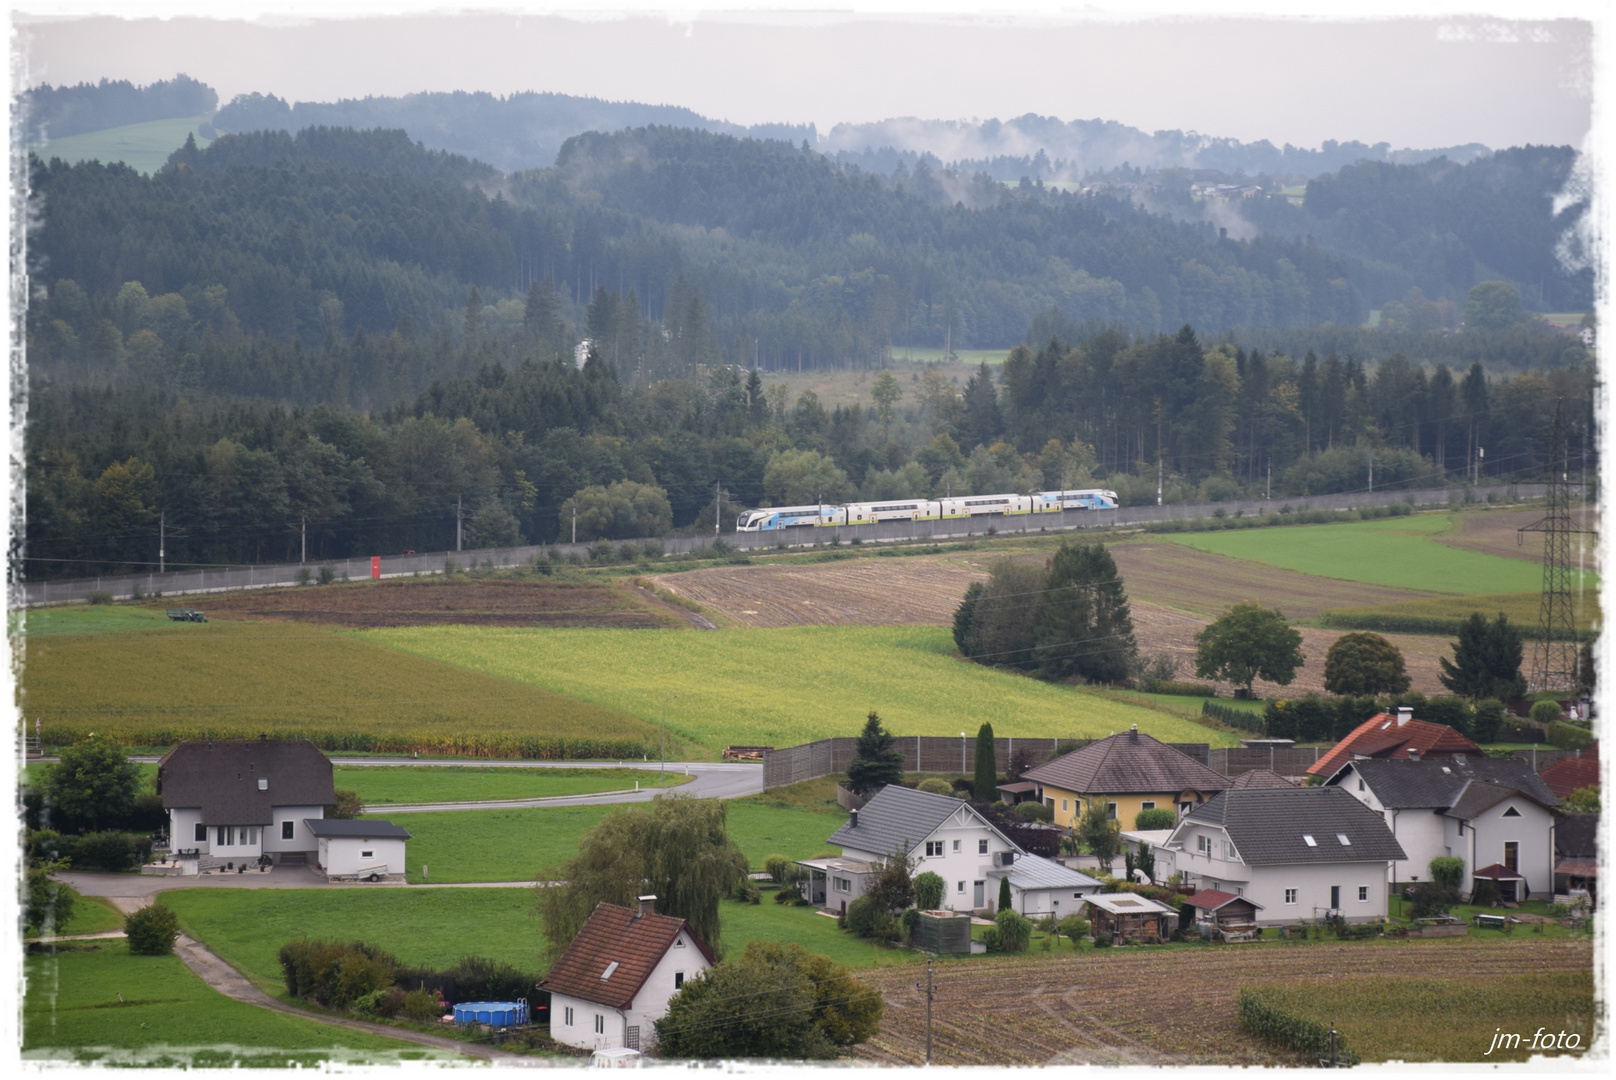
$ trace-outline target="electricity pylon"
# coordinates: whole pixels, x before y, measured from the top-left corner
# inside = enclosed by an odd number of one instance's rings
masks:
[[[1547,512],[1543,518],[1518,530],[1518,543],[1528,531],[1544,533],[1543,572],[1539,632],[1535,643],[1529,691],[1576,691],[1578,684],[1580,654],[1571,595],[1571,536],[1593,531],[1572,525],[1567,443],[1562,400],[1558,401],[1551,439],[1551,464],[1547,487]]]

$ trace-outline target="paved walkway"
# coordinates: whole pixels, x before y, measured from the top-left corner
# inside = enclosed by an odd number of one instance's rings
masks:
[[[328,882],[323,874],[306,867],[275,867],[267,872],[201,874],[193,876],[167,876],[66,871],[55,874],[55,878],[69,885],[82,895],[104,898],[126,914],[148,904],[161,892],[192,888],[303,889],[401,889],[414,890],[460,888],[533,888],[534,881],[409,884],[401,881],[365,882]]]

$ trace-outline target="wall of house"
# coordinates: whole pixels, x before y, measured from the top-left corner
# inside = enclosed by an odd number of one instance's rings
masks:
[[[932,834],[917,843],[910,853],[913,876],[929,871],[943,878],[946,886],[943,907],[952,910],[967,911],[994,904],[997,899],[997,883],[993,881],[990,892],[988,874],[1000,853],[1017,849],[984,823],[963,803],[962,808]],[[844,845],[843,856],[850,859],[875,862],[889,857],[891,853],[857,851]],[[926,855],[928,841],[942,843],[942,855]],[[982,903],[976,903],[975,886],[979,882],[983,888]]]
[[[172,849],[198,850],[204,855],[210,854],[212,835],[211,831],[204,828],[202,840],[196,839],[196,826],[203,824],[201,808],[171,808],[169,812],[170,826],[169,832]]]
[[[628,1022],[623,1013],[613,1008],[567,995],[551,993],[550,1034],[553,1040],[562,1044],[591,1050],[624,1047]],[[597,1017],[602,1021],[603,1033],[596,1030]],[[570,1025],[565,1022],[570,1007],[573,1019]]]
[[[1551,813],[1527,799],[1518,796],[1509,798],[1483,812],[1470,822],[1467,832],[1474,831],[1473,855],[1475,862],[1467,868],[1465,888],[1469,888],[1469,874],[1495,863],[1504,864],[1504,842],[1513,841],[1518,844],[1517,872],[1525,878],[1533,896],[1548,899],[1553,889],[1553,818]],[[1505,816],[1509,808],[1515,809],[1520,817]]]
[[[339,837],[325,837],[318,840],[318,856],[320,864],[328,875],[343,876],[374,872],[388,874],[405,874],[406,841],[402,839],[374,839]],[[376,866],[380,863],[385,863],[385,870]]]
[[[256,860],[262,853],[263,826],[234,826],[228,827],[208,824],[209,852],[213,859],[231,861]],[[231,842],[221,843],[221,836],[227,837]],[[220,831],[226,828],[230,829],[227,834]]]
[[[1092,796],[1100,801],[1117,803],[1116,817],[1122,830],[1133,830],[1139,811],[1149,808],[1177,808],[1183,792],[1162,792],[1158,793],[1133,793]],[[1047,784],[1041,785],[1042,799],[1053,811],[1053,825],[1074,829],[1080,822],[1088,796],[1081,796],[1076,793]],[[1189,800],[1198,804],[1205,798],[1193,795]]]
[[[263,851],[272,855],[287,852],[315,852],[318,847],[317,840],[304,823],[308,819],[324,819],[324,806],[287,806],[272,808],[272,824],[264,830]],[[283,823],[290,821],[293,825],[293,839],[283,839]]]
[[[655,1043],[654,1022],[667,1014],[670,1000],[676,992],[676,975],[682,974],[684,980],[691,980],[710,966],[688,931],[681,931],[674,944],[669,948],[640,989],[626,1013],[626,1026],[639,1025],[642,1049]]]
[[[1174,872],[1184,875],[1185,883],[1200,885],[1214,881],[1230,887],[1223,890],[1244,895],[1243,887],[1251,882],[1253,869],[1240,859],[1238,849],[1231,852],[1227,833],[1221,828],[1185,819],[1174,835],[1170,870],[1163,857],[1168,852],[1157,849],[1157,876],[1160,880],[1165,870],[1169,875]],[[1210,855],[1201,851],[1199,841],[1201,837],[1207,838],[1211,845]]]
[[[1082,897],[1096,890],[1079,888],[1053,888],[1021,889],[1012,884],[1012,908],[1029,918],[1041,918],[1054,914],[1062,918],[1074,914],[1080,914],[1084,906]],[[997,878],[991,881],[994,901],[997,896]]]

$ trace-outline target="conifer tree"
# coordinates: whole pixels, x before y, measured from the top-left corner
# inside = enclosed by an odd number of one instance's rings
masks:
[[[873,794],[885,785],[900,782],[903,776],[903,762],[901,753],[894,747],[895,737],[883,729],[878,714],[873,711],[868,714],[866,725],[856,741],[854,758],[848,769],[848,787],[855,793],[861,795]]]

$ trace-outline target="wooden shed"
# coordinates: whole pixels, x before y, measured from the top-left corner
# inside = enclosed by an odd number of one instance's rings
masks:
[[[1256,914],[1263,906],[1238,895],[1216,890],[1206,889],[1184,897],[1183,905],[1194,909],[1196,924],[1203,928],[1203,935],[1215,940],[1242,941],[1255,939],[1259,933]]]
[[[1088,906],[1095,937],[1108,935],[1114,943],[1132,942],[1153,944],[1168,942],[1177,923],[1178,912],[1170,907],[1143,896],[1131,893],[1092,894],[1083,899]]]

